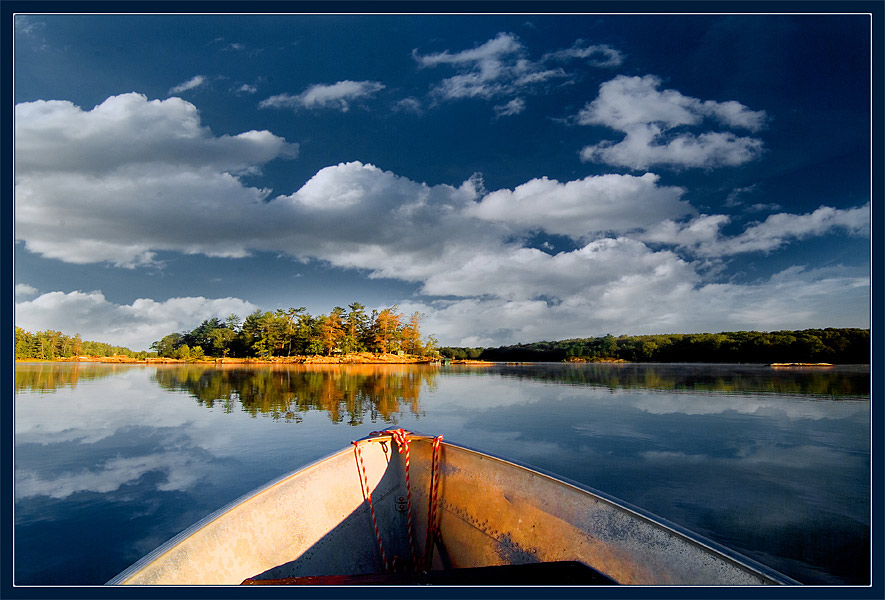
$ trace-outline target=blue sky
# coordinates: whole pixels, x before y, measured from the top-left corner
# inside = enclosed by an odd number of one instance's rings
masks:
[[[870,326],[870,18],[864,15],[30,15],[15,18],[15,323],[31,331],[52,329],[141,349],[170,332],[191,329],[208,317],[303,306],[315,315],[357,301],[375,309],[397,304],[403,313],[424,313],[424,329],[445,345],[493,345],[602,335]]]

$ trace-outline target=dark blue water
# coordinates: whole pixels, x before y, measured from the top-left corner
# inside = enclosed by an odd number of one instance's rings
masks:
[[[870,577],[870,412],[868,367],[786,370],[744,365],[497,365],[489,367],[384,366],[253,367],[133,366],[90,364],[18,364],[16,368],[15,425],[15,583],[19,585],[100,585],[161,543],[218,508],[274,478],[339,449],[374,430],[396,426],[427,433],[536,466],[586,484],[687,527],[808,584],[867,584]]]

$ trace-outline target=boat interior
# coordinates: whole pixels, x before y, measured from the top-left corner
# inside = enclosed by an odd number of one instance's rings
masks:
[[[389,429],[355,442],[352,446],[271,483],[201,521],[131,567],[109,583],[119,584],[276,585],[749,585],[791,583],[786,578],[732,552],[592,490],[527,467],[433,437]]]

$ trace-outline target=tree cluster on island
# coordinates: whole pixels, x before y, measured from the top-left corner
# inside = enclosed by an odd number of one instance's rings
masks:
[[[492,361],[551,362],[571,361],[580,362],[595,362],[624,361],[630,362],[737,363],[807,363],[870,364],[870,329],[848,328],[827,328],[790,331],[759,332],[755,331],[627,336],[606,336],[503,346],[495,348],[442,347],[438,350],[445,357],[456,359],[472,359]]]
[[[421,315],[417,312],[408,317],[398,313],[398,306],[373,311],[368,315],[364,305],[354,302],[347,309],[336,307],[327,315],[311,315],[304,307],[265,311],[257,310],[242,320],[235,314],[223,320],[216,317],[205,320],[193,330],[170,334],[151,345],[159,357],[192,360],[204,357],[261,358],[318,355],[345,355],[364,352],[379,354],[400,353],[420,357],[436,355],[436,340],[431,336],[422,339],[420,328]]]

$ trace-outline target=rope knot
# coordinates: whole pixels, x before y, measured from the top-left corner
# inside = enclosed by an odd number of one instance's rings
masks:
[[[396,442],[398,451],[401,454],[405,453],[408,454],[408,446],[409,442],[408,437],[408,432],[401,428],[397,429],[381,432],[390,434],[394,442]]]

